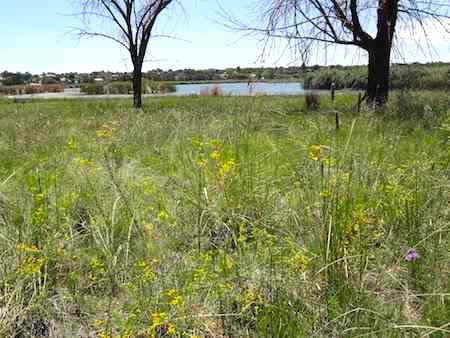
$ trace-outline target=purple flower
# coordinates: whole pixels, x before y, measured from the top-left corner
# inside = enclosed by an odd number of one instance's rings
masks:
[[[414,249],[409,249],[407,253],[404,258],[406,262],[411,262],[417,259],[418,256],[416,250]]]

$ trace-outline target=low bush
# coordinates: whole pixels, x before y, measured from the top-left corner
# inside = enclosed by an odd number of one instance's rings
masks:
[[[82,84],[80,88],[81,93],[84,93],[88,95],[102,95],[106,93],[105,91],[105,87],[104,85],[89,83],[85,83],[87,84]]]

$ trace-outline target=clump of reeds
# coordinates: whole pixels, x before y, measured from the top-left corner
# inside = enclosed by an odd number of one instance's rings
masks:
[[[308,110],[315,110],[319,108],[320,106],[320,98],[318,94],[314,92],[306,92],[305,95],[305,108]]]
[[[207,87],[200,90],[200,96],[215,96],[215,97],[224,95],[223,94],[223,91],[221,87],[221,86],[216,84],[211,87]]]

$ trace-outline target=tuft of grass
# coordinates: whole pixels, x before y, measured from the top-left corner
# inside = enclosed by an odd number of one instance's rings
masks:
[[[316,110],[319,108],[320,104],[320,97],[317,93],[313,92],[307,92],[304,97],[305,97],[305,109],[308,110]]]
[[[220,85],[216,84],[215,84],[210,87],[209,86],[201,89],[200,92],[200,96],[204,96],[202,97],[208,96],[212,96],[216,97],[219,96],[223,96],[223,91]]]

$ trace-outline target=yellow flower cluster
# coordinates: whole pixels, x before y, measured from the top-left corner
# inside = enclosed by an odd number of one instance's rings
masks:
[[[220,159],[221,155],[219,151],[217,150],[215,150],[211,152],[209,156],[210,156],[211,159],[216,161]]]
[[[105,125],[100,128],[101,129],[96,130],[96,136],[99,138],[110,138],[112,137],[114,133],[114,129],[106,125]]]
[[[309,147],[309,151],[308,155],[309,159],[314,161],[318,161],[320,157],[321,146],[319,145],[312,145]]]
[[[148,282],[153,281],[156,277],[155,273],[153,271],[152,267],[144,261],[138,261],[136,265],[141,271],[141,278],[143,282]]]
[[[159,326],[165,321],[166,317],[166,313],[164,312],[156,312],[151,315],[152,326],[156,327]]]
[[[321,161],[326,165],[330,165],[331,167],[334,163],[334,159],[327,158],[327,151],[331,149],[327,146],[323,145],[311,145],[308,150],[308,157],[310,160],[317,161]]]
[[[202,268],[198,268],[193,271],[193,280],[196,282],[201,282],[207,279],[208,275],[208,273],[206,269]]]
[[[231,173],[234,169],[236,164],[234,160],[235,159],[231,159],[223,162],[221,164],[219,168],[219,177],[224,177]]]
[[[176,329],[175,325],[174,325],[171,323],[169,323],[167,328],[167,332],[166,332],[168,336],[174,336],[176,333]]]
[[[246,228],[244,223],[240,223],[239,226],[239,233],[238,242],[242,243],[246,241]]]
[[[226,273],[230,272],[233,268],[234,265],[232,260],[229,255],[228,256],[225,252],[221,252],[220,256],[219,257],[219,266],[218,268],[219,272]]]
[[[16,250],[17,252],[26,253],[37,253],[41,251],[36,247],[38,246],[33,245],[29,245],[21,243],[21,244],[16,245]]]
[[[162,222],[167,220],[168,219],[168,215],[166,211],[165,210],[161,210],[158,214],[158,219]]]
[[[98,276],[102,276],[106,273],[106,269],[103,263],[102,263],[95,257],[91,259],[89,264],[91,271],[91,272],[89,275],[89,279],[94,282],[96,282],[98,278],[96,277]]]
[[[154,227],[155,226],[151,223],[145,223],[143,226],[146,233],[149,238],[152,238]]]
[[[291,259],[291,263],[293,268],[297,271],[305,271],[308,265],[308,261],[305,255],[300,252],[296,252]]]
[[[198,164],[196,165],[200,168],[206,168],[206,167],[208,163],[209,162],[205,159],[198,159],[196,164]]]
[[[169,304],[175,306],[182,304],[183,300],[183,297],[174,289],[170,289],[165,292],[165,295],[168,299],[169,300]]]
[[[21,274],[28,275],[30,275],[35,274],[40,272],[42,267],[45,265],[46,261],[47,260],[43,257],[28,257],[21,266],[19,270]]]
[[[46,214],[43,203],[35,209],[31,217],[32,217],[32,223],[35,225],[43,225],[45,221],[46,215]]]
[[[74,160],[76,164],[80,167],[86,167],[89,163],[89,161],[85,159],[79,158],[81,157],[76,157]]]
[[[156,312],[152,314],[151,315],[151,324],[147,331],[147,333],[148,337],[152,338],[156,337],[156,329],[161,326],[166,322],[167,317],[165,312]],[[174,324],[170,323],[168,323],[165,327],[165,335],[168,336],[172,336],[176,335],[176,328]]]
[[[249,309],[252,308],[258,311],[258,304],[260,304],[263,302],[263,298],[256,288],[255,285],[251,284],[245,291],[243,294],[241,301],[242,308],[242,312],[244,312]]]

